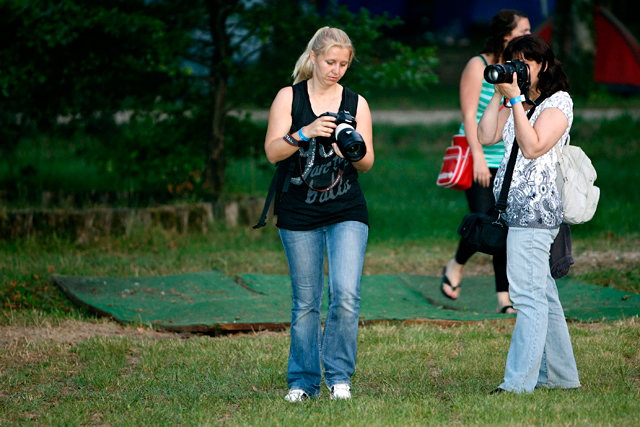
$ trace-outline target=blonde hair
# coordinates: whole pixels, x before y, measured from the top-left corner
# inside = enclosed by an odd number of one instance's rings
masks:
[[[295,84],[312,77],[313,71],[313,64],[310,58],[311,50],[315,53],[316,57],[322,57],[330,48],[335,46],[348,49],[350,51],[349,64],[350,66],[355,54],[353,46],[349,37],[343,30],[326,26],[319,29],[309,42],[305,50],[297,61],[292,75]]]

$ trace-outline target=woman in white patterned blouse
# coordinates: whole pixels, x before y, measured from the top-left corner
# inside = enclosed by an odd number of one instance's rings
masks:
[[[494,392],[506,391],[518,393],[531,392],[537,387],[550,388],[580,388],[578,373],[568,330],[555,281],[551,275],[549,263],[550,248],[558,232],[563,219],[562,203],[556,185],[557,156],[553,149],[556,143],[561,150],[567,141],[573,120],[573,102],[569,94],[569,82],[562,66],[545,40],[536,35],[526,35],[511,40],[504,53],[505,60],[522,60],[530,69],[530,87],[526,97],[521,95],[515,72],[512,83],[495,84],[496,91],[479,122],[478,137],[481,144],[490,145],[504,139],[505,153],[494,183],[494,196],[500,195],[506,167],[512,149],[519,149],[508,196],[505,220],[509,228],[507,240],[507,274],[510,286],[510,296],[518,313],[506,364],[504,381]],[[511,107],[499,110],[503,95]],[[529,120],[526,113],[539,103]]]

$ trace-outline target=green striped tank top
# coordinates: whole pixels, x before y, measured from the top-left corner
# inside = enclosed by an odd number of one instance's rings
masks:
[[[498,168],[503,158],[505,149],[503,140],[491,146],[483,146],[483,151],[489,168]],[[495,91],[494,86],[483,79],[481,91],[479,99],[476,119],[476,123],[478,123],[482,115],[489,103]],[[464,129],[464,124],[461,124],[458,133],[461,134],[465,134]],[[478,55],[483,61],[486,67],[487,63],[482,55]]]

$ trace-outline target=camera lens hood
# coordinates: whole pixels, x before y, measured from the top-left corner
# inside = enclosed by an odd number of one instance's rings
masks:
[[[347,130],[354,130],[353,126],[350,125],[346,123],[342,123],[338,125],[335,130],[336,140],[338,137],[338,136],[342,131]]]

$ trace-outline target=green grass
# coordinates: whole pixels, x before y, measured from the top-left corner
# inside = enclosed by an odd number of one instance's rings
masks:
[[[640,377],[638,373],[640,325],[637,319],[610,323],[588,325],[570,324],[570,330],[582,383],[582,389],[563,391],[540,390],[528,395],[487,395],[501,382],[513,324],[509,322],[488,322],[444,328],[436,325],[403,325],[389,322],[360,328],[357,369],[353,379],[354,398],[347,402],[332,402],[324,388],[319,399],[293,405],[284,401],[289,337],[287,333],[260,333],[255,335],[222,337],[194,336],[188,339],[140,339],[124,337],[92,338],[73,345],[52,341],[19,342],[0,347],[1,383],[0,387],[1,425],[137,425],[178,426],[238,425],[251,426],[325,425],[368,426],[465,425],[635,425],[640,407]]]

